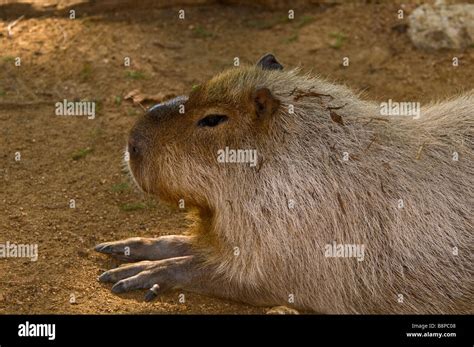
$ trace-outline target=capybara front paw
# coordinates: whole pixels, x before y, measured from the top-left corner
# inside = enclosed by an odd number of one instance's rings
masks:
[[[97,252],[110,255],[125,261],[152,260],[158,260],[189,255],[191,254],[191,244],[189,236],[179,235],[170,235],[157,238],[142,238],[138,237],[117,241],[101,243],[94,248]]]
[[[104,282],[115,283],[112,288],[112,292],[119,294],[137,289],[151,289],[145,299],[148,301],[170,289],[182,287],[190,283],[192,277],[192,273],[194,258],[193,256],[186,256],[154,261],[144,261],[132,264],[123,265],[117,268],[105,272],[99,277],[99,281]]]

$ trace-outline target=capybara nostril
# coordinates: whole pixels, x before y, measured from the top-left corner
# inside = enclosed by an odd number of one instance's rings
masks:
[[[136,154],[137,155],[139,154],[139,150],[138,146],[132,145],[131,148],[132,153]]]
[[[129,137],[128,142],[128,150],[130,154],[132,157],[136,157],[142,154],[144,144],[142,138],[138,135],[136,133],[132,133]]]

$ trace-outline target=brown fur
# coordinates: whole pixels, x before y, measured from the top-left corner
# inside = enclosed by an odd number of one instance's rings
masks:
[[[133,129],[147,140],[147,149],[143,160],[130,162],[134,177],[143,189],[175,205],[182,199],[192,209],[194,248],[206,264],[216,269],[215,275],[229,284],[219,295],[262,305],[291,305],[298,309],[327,313],[473,313],[473,236],[472,209],[474,201],[473,151],[474,93],[422,107],[420,119],[380,116],[378,104],[363,101],[348,89],[313,77],[301,75],[298,70],[280,71],[249,66],[231,69],[215,77],[192,92],[185,103],[185,114],[166,114],[157,119],[150,112]],[[259,165],[217,163],[217,151],[226,147],[237,149],[257,149]],[[326,258],[325,245],[333,242],[365,245],[365,259],[359,262],[354,258]],[[273,114],[257,117],[253,103],[254,91],[268,87],[277,108]],[[213,128],[196,127],[198,120],[211,113],[226,114],[230,120]],[[459,161],[452,161],[453,151],[459,152]],[[287,112],[290,104],[294,105],[294,115]],[[343,152],[349,153],[349,161],[343,161]],[[403,200],[404,208],[397,208],[399,198]],[[453,247],[458,247],[459,255],[453,255]],[[293,294],[294,303],[288,301]]]

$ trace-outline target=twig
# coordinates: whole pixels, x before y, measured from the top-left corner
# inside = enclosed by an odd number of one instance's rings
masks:
[[[141,107],[143,111],[147,111],[147,108],[143,106],[140,102],[137,102],[137,104]]]
[[[24,15],[21,16],[17,19],[8,25],[7,28],[8,36],[11,37],[13,36],[12,28],[24,18]]]
[[[424,142],[419,148],[416,156],[416,160],[419,160],[421,156],[421,154],[424,148],[425,144]]]

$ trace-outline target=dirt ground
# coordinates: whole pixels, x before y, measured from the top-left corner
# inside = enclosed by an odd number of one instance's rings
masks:
[[[102,13],[87,12],[87,6],[78,8],[75,19],[69,19],[66,13],[32,11],[13,27],[11,38],[7,33],[7,26],[23,14],[23,7],[0,6],[0,242],[39,244],[39,258],[36,263],[24,258],[0,258],[0,313],[264,313],[266,309],[186,293],[184,304],[178,301],[179,292],[169,293],[153,303],[144,302],[144,290],[118,296],[111,293],[110,286],[97,282],[97,276],[118,263],[92,251],[93,246],[100,242],[136,236],[154,236],[181,233],[186,229],[184,213],[141,194],[131,183],[121,163],[127,132],[144,110],[125,100],[123,96],[136,89],[159,98],[188,92],[192,87],[225,68],[232,67],[234,57],[239,57],[241,62],[254,63],[263,53],[273,52],[286,67],[297,66],[364,92],[362,97],[381,101],[387,99],[425,102],[450,96],[474,88],[474,47],[464,51],[422,52],[413,47],[405,31],[404,20],[397,19],[398,4],[354,5],[321,5],[295,10],[295,20],[287,20],[287,10],[263,10],[252,7],[235,7],[220,5],[172,7],[159,9],[130,7]],[[64,100],[96,100],[98,107],[96,118],[56,116],[54,103]],[[350,67],[342,67],[342,57],[350,57]],[[185,20],[178,20],[178,10],[185,9]],[[131,67],[124,67],[124,57],[131,57]],[[453,56],[459,57],[459,67],[452,67]],[[69,208],[70,199],[75,199],[77,208]],[[416,7],[405,6],[406,16]],[[15,66],[15,57],[21,57],[21,66]],[[21,152],[21,161],[15,161],[15,152]],[[71,294],[76,297],[76,303],[70,303]]]

